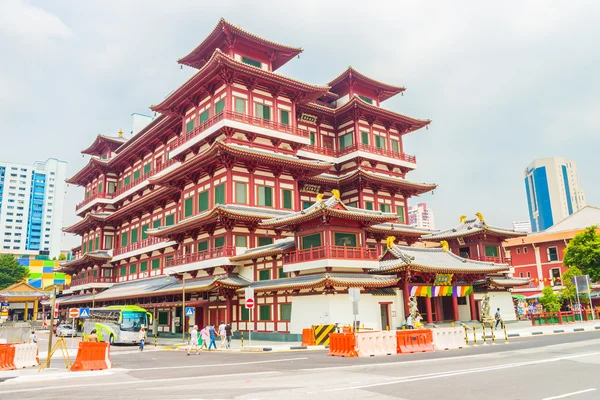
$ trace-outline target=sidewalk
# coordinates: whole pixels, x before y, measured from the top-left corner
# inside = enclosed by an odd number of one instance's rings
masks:
[[[210,351],[227,352],[273,352],[286,351],[309,350],[324,350],[326,346],[302,346],[300,342],[286,342],[272,341],[244,340],[244,345],[242,346],[242,341],[233,339],[231,343],[231,349],[222,349],[220,341],[216,341],[217,349]],[[189,344],[181,342],[180,338],[178,342],[172,346],[174,350],[180,350],[187,351]]]
[[[600,321],[593,321],[572,323],[559,325],[540,325],[532,326],[531,321],[526,321],[510,322],[506,324],[506,330],[509,338],[520,337],[566,333],[580,332],[600,330]],[[473,325],[475,328],[478,339],[483,339],[483,335],[481,323],[466,323],[470,340],[473,336]],[[496,337],[504,337],[504,330],[498,329],[493,331]],[[491,338],[491,331],[489,325],[486,328],[486,338]]]

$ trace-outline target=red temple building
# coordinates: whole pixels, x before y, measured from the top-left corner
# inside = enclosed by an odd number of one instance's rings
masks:
[[[416,157],[405,153],[403,136],[428,125],[430,121],[413,118],[382,108],[381,103],[405,89],[379,82],[349,68],[326,85],[307,84],[274,72],[303,50],[275,43],[221,20],[207,38],[178,62],[197,69],[193,76],[151,109],[160,115],[131,139],[99,135],[83,153],[92,157],[68,182],[84,188],[85,198],[75,209],[82,220],[64,230],[82,236],[82,245],[73,251],[77,257],[62,267],[73,276],[70,287],[59,300],[61,305],[92,306],[135,303],[153,312],[160,332],[182,331],[182,299],[197,311],[188,323],[205,324],[229,320],[234,328],[268,334],[301,334],[301,329],[316,323],[351,323],[352,305],[343,294],[353,287],[361,288],[360,322],[376,328],[400,326],[404,320],[408,290],[412,287],[434,285],[437,272],[457,274],[442,292],[449,300],[422,303],[428,322],[474,317],[472,284],[489,274],[507,270],[499,252],[500,263],[464,260],[438,249],[424,251],[437,254],[416,269],[403,264],[410,257],[422,258],[420,251],[407,247],[429,232],[407,226],[407,199],[435,189],[436,185],[409,181],[405,176],[416,167]],[[245,307],[244,290],[253,286],[257,305],[252,316]],[[464,310],[456,301],[469,299]]]

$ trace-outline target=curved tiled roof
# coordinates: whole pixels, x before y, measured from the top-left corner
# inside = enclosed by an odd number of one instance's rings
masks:
[[[378,268],[373,269],[370,273],[378,274],[395,273],[407,270],[435,273],[457,273],[476,274],[500,272],[508,270],[509,266],[506,264],[498,264],[490,262],[475,261],[463,258],[456,255],[449,251],[445,251],[441,248],[420,248],[396,245],[394,247],[387,249]],[[386,259],[388,253],[394,256]]]
[[[481,233],[493,234],[502,237],[512,237],[525,236],[527,233],[501,228],[499,228],[487,225],[483,219],[478,218],[467,220],[466,218],[454,228],[443,230],[427,235],[422,236],[422,240],[427,241],[438,241],[446,239],[450,239],[475,235]]]
[[[380,101],[383,101],[393,96],[406,90],[405,87],[391,85],[376,80],[360,73],[351,66],[350,66],[335,78],[328,83],[334,93],[337,87],[348,83],[348,80],[353,80],[362,82],[369,86],[372,86],[374,90],[380,89],[381,93],[380,97]]]
[[[96,138],[92,144],[87,148],[81,151],[82,154],[87,154],[94,155],[98,154],[94,150],[97,146],[104,142],[107,142],[107,145],[112,148],[115,149],[119,147],[129,139],[121,136],[116,137],[98,134]]]
[[[86,265],[96,264],[99,262],[105,263],[111,260],[111,255],[107,251],[101,250],[96,250],[84,254],[81,257],[61,264],[60,269],[65,270],[75,267]]]
[[[393,286],[398,283],[398,278],[394,278],[389,276],[382,276],[363,274],[324,273],[323,273],[319,274],[303,275],[279,279],[253,282],[249,285],[257,292],[263,291],[280,290],[306,289],[329,286],[332,287],[364,287],[377,288]]]
[[[427,229],[421,228],[417,228],[412,226],[399,223],[382,223],[365,228],[367,232],[386,234],[386,235],[402,237],[403,236],[412,236],[419,237],[432,231]]]
[[[283,228],[292,226],[326,215],[343,219],[353,220],[366,222],[372,224],[395,221],[399,217],[395,214],[372,210],[368,210],[346,206],[341,200],[334,196],[324,201],[317,201],[309,207],[298,212],[294,212],[287,215],[270,219],[262,222],[260,226],[271,228]]]
[[[295,248],[295,241],[293,237],[292,237],[277,241],[274,243],[249,249],[244,252],[243,254],[230,257],[230,261],[234,262],[239,261],[244,261],[262,258],[281,254],[284,252]]]
[[[487,279],[480,280],[473,283],[474,286],[491,286],[503,288],[508,288],[528,285],[530,283],[530,279],[526,278],[503,277],[493,276],[489,276],[485,278]]]
[[[84,218],[72,225],[68,227],[62,228],[63,232],[72,233],[76,233],[81,232],[90,226],[94,226],[96,222],[103,221],[112,214],[108,212],[95,213],[91,212],[86,214]]]

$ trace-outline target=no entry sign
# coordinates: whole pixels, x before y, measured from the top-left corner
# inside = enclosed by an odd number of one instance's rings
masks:
[[[69,311],[69,317],[71,318],[75,318],[79,317],[79,309],[77,308],[70,308]]]
[[[254,308],[255,303],[253,298],[249,298],[245,300],[245,305],[247,309],[251,309]]]

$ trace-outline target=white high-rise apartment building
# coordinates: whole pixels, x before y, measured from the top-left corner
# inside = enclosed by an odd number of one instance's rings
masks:
[[[579,185],[576,165],[575,161],[567,161],[562,157],[551,157],[534,160],[525,171],[525,182],[531,226],[534,232],[545,230],[586,206],[585,196]]]
[[[433,210],[427,208],[426,203],[418,203],[416,207],[410,207],[408,211],[409,225],[419,228],[434,230],[435,228],[435,219]]]
[[[0,162],[0,253],[8,253],[17,255],[30,254],[48,255],[50,258],[59,256],[61,249],[62,225],[65,192],[66,162],[51,158],[43,162],[35,162],[33,166],[3,162]]]

